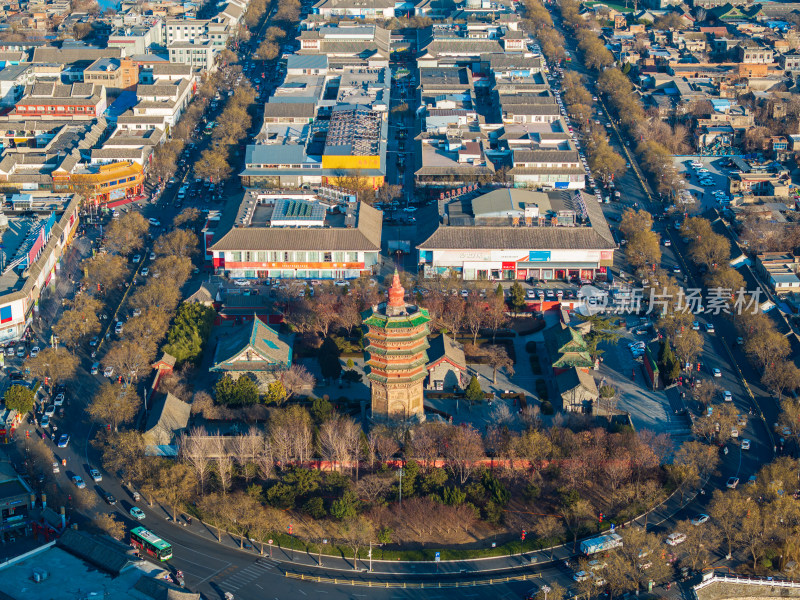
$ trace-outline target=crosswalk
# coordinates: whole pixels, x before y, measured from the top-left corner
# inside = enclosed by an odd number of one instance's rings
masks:
[[[253,582],[276,566],[278,562],[268,558],[261,558],[249,566],[239,570],[218,583],[219,587],[224,591],[232,593]]]

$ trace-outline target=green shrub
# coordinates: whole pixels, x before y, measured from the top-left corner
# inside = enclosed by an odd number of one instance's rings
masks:
[[[327,514],[324,505],[323,499],[320,497],[313,497],[306,502],[302,507],[302,511],[311,517],[316,520],[323,519]]]
[[[553,406],[550,401],[546,400],[541,403],[541,410],[542,414],[547,415],[552,415],[554,414],[554,410]]]

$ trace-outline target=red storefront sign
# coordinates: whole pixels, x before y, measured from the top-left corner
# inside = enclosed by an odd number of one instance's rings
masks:
[[[502,262],[502,270],[515,270],[516,268],[516,263],[514,262]]]

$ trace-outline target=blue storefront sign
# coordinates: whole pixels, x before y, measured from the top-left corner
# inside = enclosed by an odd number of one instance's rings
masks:
[[[529,262],[546,262],[551,260],[551,251],[529,251]]]

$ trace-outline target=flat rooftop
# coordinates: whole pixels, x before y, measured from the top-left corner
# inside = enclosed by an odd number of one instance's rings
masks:
[[[15,600],[72,600],[91,597],[104,598],[113,598],[117,600],[135,600],[142,597],[131,589],[143,575],[154,577],[164,571],[158,566],[142,560],[137,567],[125,570],[119,575],[114,577],[86,563],[82,560],[59,548],[53,546],[0,570],[3,582],[3,592]],[[47,578],[44,582],[36,583],[31,579],[35,570],[47,572]]]

